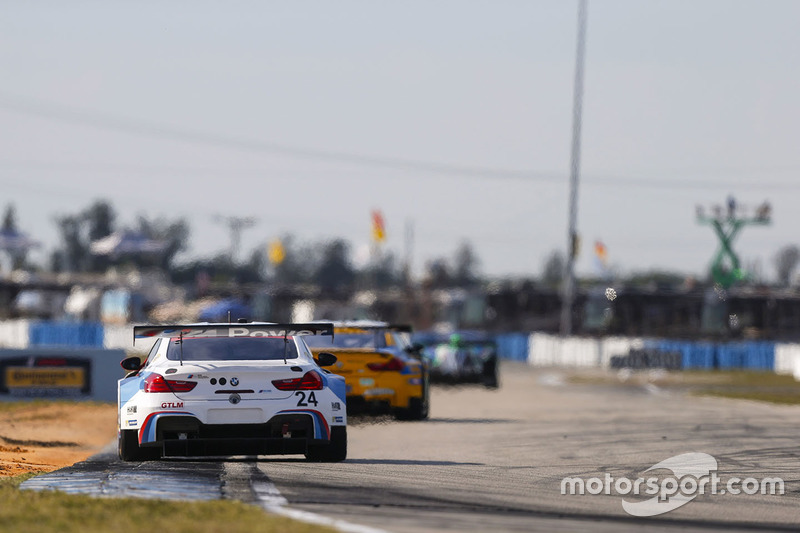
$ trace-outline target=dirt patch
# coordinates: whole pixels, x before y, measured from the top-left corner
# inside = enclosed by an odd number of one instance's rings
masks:
[[[111,404],[72,402],[33,403],[20,402],[13,404],[5,404],[0,412],[0,477],[29,473],[48,472],[83,460],[96,453],[116,437],[116,406]]]
[[[81,443],[73,442],[66,442],[54,440],[52,441],[42,441],[25,439],[21,440],[11,438],[0,435],[0,440],[13,445],[21,445],[52,448],[53,447],[79,447]]]
[[[20,446],[11,447],[0,445],[0,452],[17,453],[30,453],[30,450],[19,447]]]

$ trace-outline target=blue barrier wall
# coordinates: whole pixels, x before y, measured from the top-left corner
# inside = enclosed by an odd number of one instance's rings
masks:
[[[775,343],[762,341],[747,341],[719,344],[700,342],[662,340],[645,342],[645,347],[663,352],[676,352],[682,355],[682,369],[743,369],[773,371],[775,367]]]
[[[30,325],[29,332],[29,346],[59,346],[82,347],[103,347],[104,341],[104,329],[102,323],[44,322],[35,322]]]
[[[509,334],[500,334],[495,337],[498,350],[498,356],[502,359],[507,359],[521,361],[527,361],[528,357],[528,343],[529,335],[522,333],[511,333]]]
[[[728,369],[737,368],[757,370],[774,370],[775,364],[775,344],[770,342],[740,342],[717,346],[717,368],[722,369]]]
[[[701,343],[684,341],[659,340],[661,341],[651,341],[645,344],[645,346],[663,352],[676,352],[681,354],[682,362],[682,368],[687,369],[713,369],[715,366],[715,353],[716,349],[715,345],[708,343]]]

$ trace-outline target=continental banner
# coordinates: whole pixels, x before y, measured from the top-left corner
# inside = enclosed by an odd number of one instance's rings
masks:
[[[84,369],[79,367],[49,368],[38,368],[10,367],[6,369],[6,385],[9,389],[30,388],[34,387],[39,388],[83,388],[86,382]]]
[[[22,358],[12,358],[0,360],[0,394],[4,393],[13,396],[38,397],[70,397],[91,395],[91,361],[85,358],[70,356],[56,356],[48,355]]]

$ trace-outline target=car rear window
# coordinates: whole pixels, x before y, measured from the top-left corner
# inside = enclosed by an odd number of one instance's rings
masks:
[[[285,343],[283,337],[254,337],[232,338],[222,337],[224,338],[197,338],[171,339],[167,351],[167,360],[198,361],[267,360],[297,359],[298,353],[294,340],[290,336]]]
[[[382,348],[386,346],[382,331],[377,330],[373,331],[369,330],[362,333],[335,333],[333,340],[327,336],[309,336],[305,340],[308,345],[313,348],[327,348],[332,347],[346,349],[360,348],[363,349],[373,349]]]

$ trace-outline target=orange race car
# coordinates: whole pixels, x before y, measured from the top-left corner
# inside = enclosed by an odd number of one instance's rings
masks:
[[[375,321],[334,322],[334,338],[307,337],[306,341],[316,357],[320,352],[330,352],[336,356],[337,362],[328,370],[345,378],[348,413],[364,412],[377,414],[390,413],[400,420],[421,420],[429,417],[429,376],[428,363],[421,358],[418,347],[410,343],[411,326],[401,326]]]

